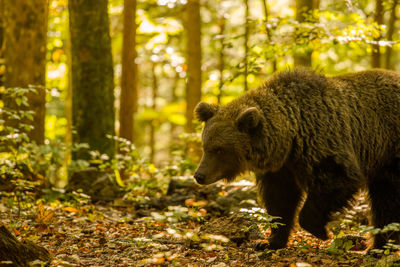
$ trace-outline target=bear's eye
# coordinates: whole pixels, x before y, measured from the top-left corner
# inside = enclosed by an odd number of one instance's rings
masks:
[[[218,154],[222,154],[224,151],[222,147],[218,147],[214,149],[214,153]]]

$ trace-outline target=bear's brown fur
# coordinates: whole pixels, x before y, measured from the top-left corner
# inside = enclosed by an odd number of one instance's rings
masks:
[[[261,195],[268,213],[273,216],[279,216],[285,225],[273,230],[269,240],[269,247],[273,249],[285,247],[290,233],[297,208],[305,197],[304,204],[299,214],[299,223],[306,230],[321,239],[328,239],[326,225],[333,213],[344,208],[355,193],[362,189],[367,188],[371,202],[372,222],[375,227],[381,228],[390,223],[400,222],[400,73],[383,70],[371,70],[332,77],[326,77],[304,68],[276,74],[258,89],[249,92],[228,104],[221,107],[200,102],[195,111],[199,120],[206,122],[202,135],[204,153],[200,164],[194,176],[199,184],[209,184],[221,179],[233,180],[237,175],[246,171],[253,171],[256,175]],[[386,243],[388,235],[380,234],[375,237],[374,247],[381,247]]]

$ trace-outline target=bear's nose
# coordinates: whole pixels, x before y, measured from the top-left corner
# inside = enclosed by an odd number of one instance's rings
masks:
[[[195,172],[194,177],[199,184],[203,184],[205,181],[205,175],[197,172]]]

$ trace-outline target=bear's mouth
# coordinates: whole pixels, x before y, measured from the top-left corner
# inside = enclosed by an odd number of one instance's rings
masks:
[[[229,183],[233,181],[234,181],[235,177],[236,176],[228,175],[223,175],[217,180],[223,180],[228,183]]]
[[[235,178],[235,176],[233,175],[222,175],[211,177],[207,177],[204,175],[196,173],[194,176],[194,177],[197,182],[198,183],[204,185],[212,184],[218,181],[223,180],[223,181],[228,183],[232,182]]]

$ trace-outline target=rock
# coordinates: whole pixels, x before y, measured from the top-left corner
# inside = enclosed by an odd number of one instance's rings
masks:
[[[194,179],[189,178],[185,177],[178,177],[180,176],[172,178],[169,184],[166,196],[170,196],[177,193],[188,192],[194,192],[199,190],[200,186],[196,183],[195,183]]]
[[[257,224],[242,214],[234,213],[228,217],[219,217],[213,218],[208,222],[203,225],[200,229],[200,233],[206,233],[211,234],[222,235],[228,238],[239,246],[245,242],[254,240],[265,239],[265,237],[259,230]]]
[[[102,172],[95,168],[90,168],[83,170],[74,172],[71,176],[65,191],[69,192],[76,191],[79,189],[81,189],[83,193],[90,196],[93,201],[110,201],[122,197],[124,193],[115,181],[108,173]]]
[[[236,212],[243,208],[247,208],[258,207],[256,200],[257,200],[257,190],[255,186],[247,187],[235,187],[227,188],[227,193],[225,196],[221,196],[217,197],[216,202],[223,209],[224,213]]]
[[[205,200],[209,203],[205,207],[208,213],[221,214],[227,215],[232,212],[236,212],[243,208],[247,208],[258,207],[257,202],[257,189],[253,182],[243,181],[245,180],[236,183],[226,184],[221,182],[205,186],[198,185],[193,178],[183,177],[175,177],[171,179],[166,195],[159,198],[153,199],[139,203],[135,205],[136,210],[149,209],[164,210],[171,206],[185,206],[185,200],[190,199],[195,199],[195,201]],[[141,215],[140,211],[137,215]]]

